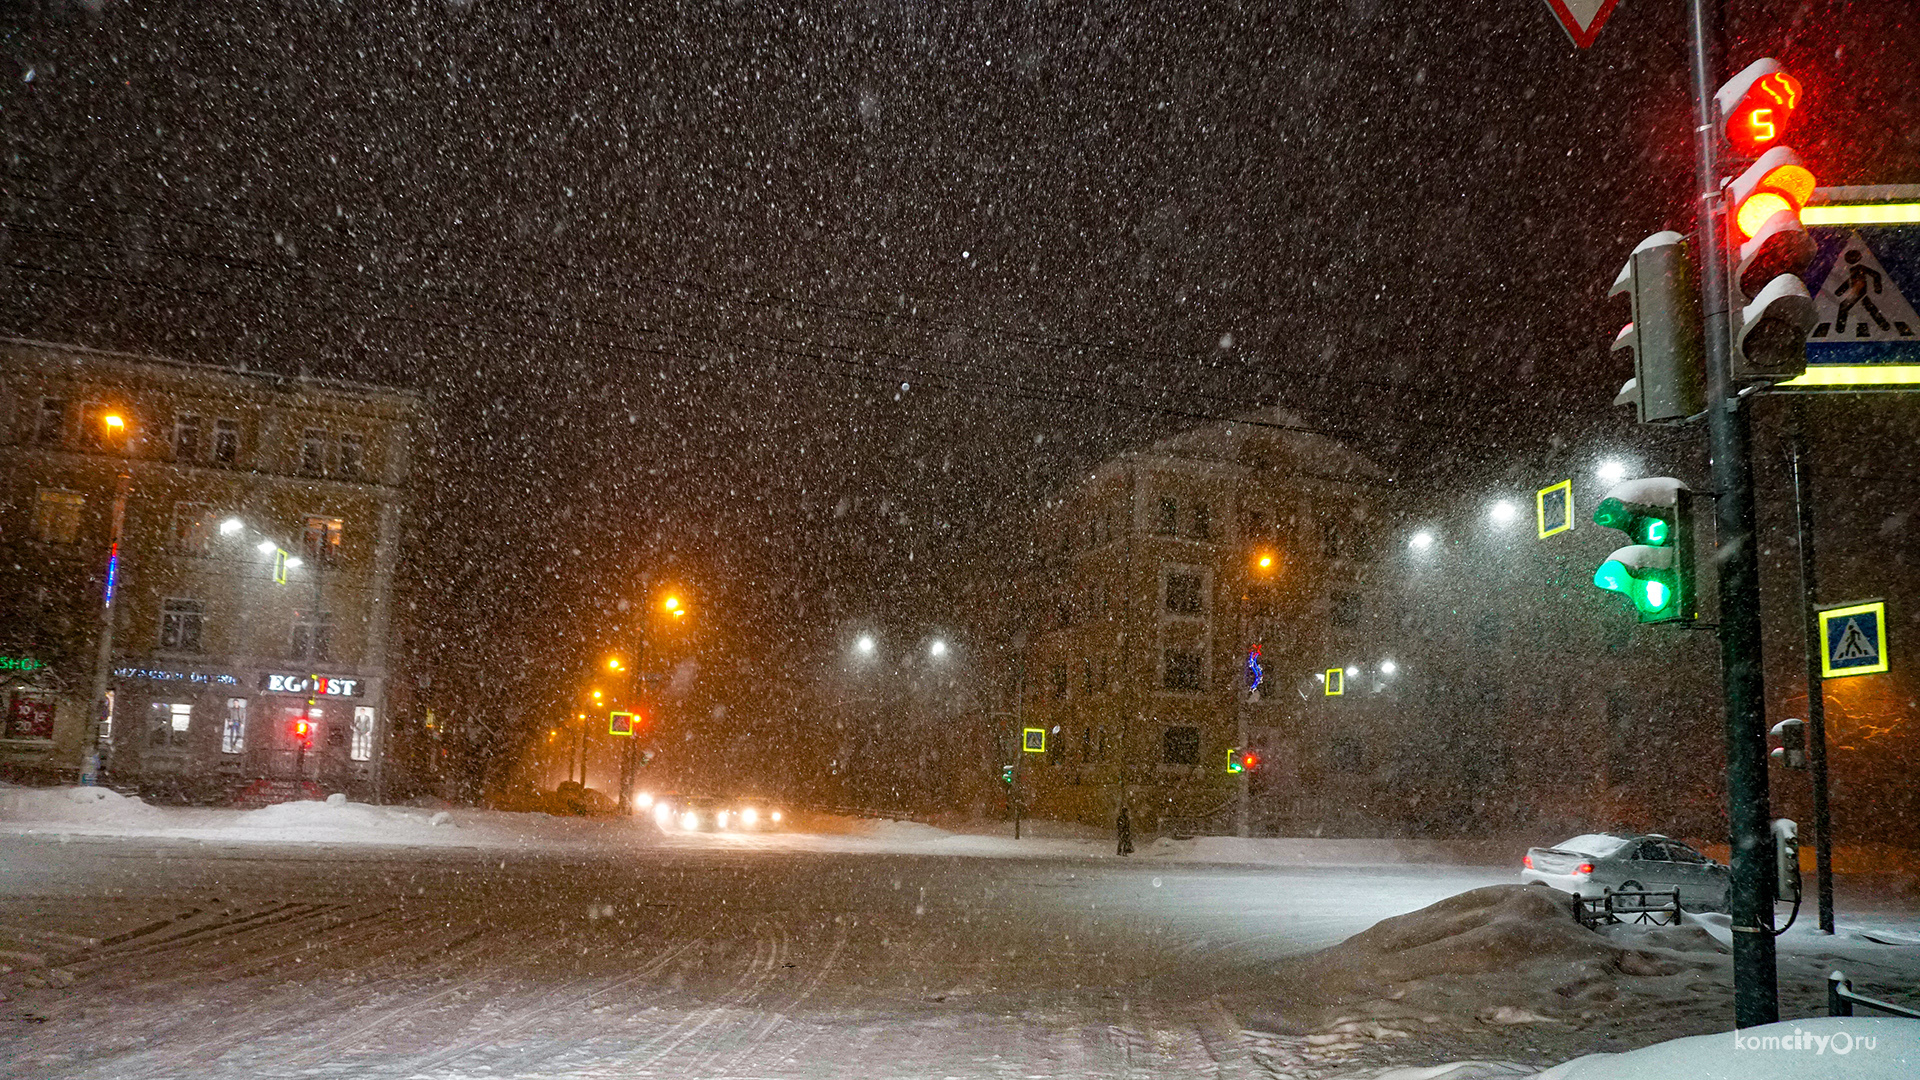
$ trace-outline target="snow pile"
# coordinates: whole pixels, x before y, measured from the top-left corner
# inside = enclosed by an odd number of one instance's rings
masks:
[[[1671,1040],[1622,1054],[1597,1054],[1575,1059],[1538,1074],[1536,1080],[1747,1080],[1802,1080],[1807,1077],[1844,1077],[1850,1080],[1907,1080],[1920,1074],[1920,1020],[1873,1017],[1820,1017]]]
[[[150,825],[161,817],[163,813],[137,797],[125,796],[106,788],[92,786],[74,787],[32,788],[8,786],[0,789],[0,821],[56,824],[67,823],[97,825]]]
[[[1704,997],[1723,1010],[1726,961],[1722,947],[1698,927],[1615,927],[1603,936],[1574,922],[1562,897],[1546,889],[1522,885],[1497,885],[1467,891],[1411,913],[1385,920],[1334,947],[1284,962],[1277,973],[1285,989],[1282,1015],[1265,1018],[1278,1031],[1304,1035],[1327,1046],[1406,1037],[1420,1031],[1476,1025],[1483,1031],[1535,1024],[1584,1026],[1622,1008],[1658,1008],[1692,1014]]]
[[[335,794],[324,801],[297,801],[276,804],[236,814],[234,823],[237,828],[272,831],[295,836],[342,832],[387,834],[382,839],[399,839],[389,834],[394,830],[406,832],[434,827],[447,821],[449,815],[445,811],[432,813],[417,809],[379,806],[348,802],[343,794]]]

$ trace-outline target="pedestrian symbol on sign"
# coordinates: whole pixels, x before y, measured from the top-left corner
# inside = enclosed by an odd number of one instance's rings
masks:
[[[1888,670],[1885,609],[1884,600],[1820,610],[1819,615],[1824,652],[1822,659],[1823,676],[1830,678],[1884,672]]]

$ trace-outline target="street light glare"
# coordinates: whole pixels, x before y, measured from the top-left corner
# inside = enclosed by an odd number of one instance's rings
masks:
[[[1609,459],[1601,462],[1596,468],[1595,474],[1597,480],[1604,484],[1612,484],[1617,483],[1625,479],[1628,471],[1626,465],[1621,461]]]
[[[272,555],[276,549],[276,544],[270,540],[263,540],[256,546],[256,550],[265,555]]]
[[[304,564],[301,557],[293,556],[286,560],[285,565],[289,568],[297,568]]]
[[[622,664],[618,658],[610,658],[607,662],[608,669],[616,671],[621,670]]]
[[[222,521],[219,526],[220,533],[225,536],[230,536],[240,533],[244,527],[243,521],[236,517],[231,517]]]
[[[1518,518],[1519,512],[1517,505],[1510,500],[1499,500],[1492,505],[1489,511],[1490,518],[1494,524],[1503,526],[1511,523]]]
[[[1409,546],[1416,551],[1424,551],[1432,547],[1436,538],[1433,532],[1426,530],[1417,531],[1410,539]]]
[[[935,657],[941,657],[947,654],[947,646],[943,639],[934,639],[929,646],[929,654]]]
[[[107,428],[117,430],[125,427],[125,421],[123,417],[117,414],[110,413],[102,417],[102,422]]]
[[[1398,669],[1396,662],[1390,659],[1384,659],[1380,665],[1380,670],[1383,674],[1388,675],[1396,674]]]
[[[862,634],[855,643],[857,651],[864,655],[870,655],[875,651],[876,643],[872,636]]]

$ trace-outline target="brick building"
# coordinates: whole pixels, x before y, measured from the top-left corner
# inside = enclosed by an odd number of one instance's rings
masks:
[[[264,780],[311,782],[366,798],[379,789],[396,679],[389,660],[397,576],[410,497],[419,484],[428,420],[422,400],[409,392],[0,338],[0,606],[0,650],[9,666],[0,768],[19,778],[72,780],[95,716],[102,601],[111,586],[112,637],[100,739],[112,783],[164,797],[217,801]],[[111,550],[115,516],[123,521],[117,551]]]

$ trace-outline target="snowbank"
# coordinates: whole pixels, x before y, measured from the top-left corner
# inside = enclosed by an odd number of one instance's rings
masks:
[[[128,797],[103,787],[71,787],[33,788],[6,786],[0,788],[0,821],[66,822],[110,825],[115,824],[138,825],[151,824],[163,818],[163,812],[136,797]]]
[[[1672,1040],[1622,1054],[1595,1054],[1569,1061],[1538,1074],[1536,1080],[1708,1080],[1803,1080],[1807,1077],[1831,1077],[1852,1080],[1907,1080],[1920,1075],[1920,1021],[1895,1018],[1821,1017]]]
[[[1468,1024],[1490,1029],[1533,1024],[1580,1024],[1617,1008],[1697,1008],[1699,999],[1715,997],[1726,962],[1723,948],[1699,927],[1643,928],[1620,926],[1603,935],[1575,923],[1559,896],[1542,888],[1515,884],[1476,888],[1399,917],[1389,918],[1335,946],[1281,964],[1284,1013],[1264,1018],[1263,1026],[1332,1043],[1404,1037],[1416,1032]]]

